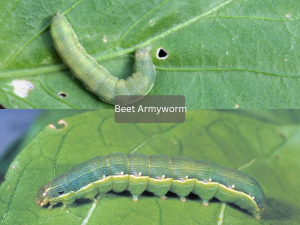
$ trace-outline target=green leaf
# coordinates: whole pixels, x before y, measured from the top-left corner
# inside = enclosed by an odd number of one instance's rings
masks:
[[[81,109],[77,110],[71,110],[67,109],[63,110],[64,109],[60,110],[43,110],[41,113],[27,132],[21,137],[13,143],[6,149],[4,151],[3,155],[1,155],[0,160],[0,185],[2,182],[5,174],[9,166],[16,156],[21,150],[25,146],[31,141],[33,137],[37,135],[46,125],[50,123],[54,123],[60,119],[60,118],[69,116],[74,115],[78,113],[83,113],[87,111]],[[5,119],[4,115],[2,118]]]
[[[0,103],[7,108],[112,108],[113,106],[106,104],[85,89],[81,83],[73,76],[59,58],[53,46],[49,31],[51,17],[57,12],[64,12],[85,49],[91,55],[113,75],[124,79],[132,73],[133,61],[133,52],[139,47],[148,46],[152,48],[150,52],[157,71],[156,81],[149,95],[185,95],[188,109],[207,108],[300,108],[299,67],[299,14],[300,2],[296,0],[285,0],[273,2],[269,0],[261,1],[205,0],[172,1],[168,0],[146,1],[131,0],[127,1],[103,0],[77,1],[47,0],[42,2],[28,1],[24,4],[17,1],[5,1],[0,4]],[[33,84],[33,89],[24,98],[14,93],[13,80],[27,80]],[[163,60],[156,57],[157,50],[161,47],[167,51],[169,57]],[[59,97],[62,91],[67,97]],[[20,87],[14,88],[20,91]]]
[[[118,124],[114,122],[114,115],[112,110],[102,110],[79,114],[63,120],[68,124],[62,130],[47,126],[26,146],[12,163],[6,176],[6,181],[0,185],[0,224],[135,224],[283,224],[300,224],[299,205],[300,198],[298,194],[300,185],[299,172],[300,151],[298,151],[300,130],[299,125],[277,125],[244,115],[215,111],[197,111],[189,110],[186,116],[186,122],[181,124]],[[117,194],[113,192],[100,196],[98,205],[88,200],[79,200],[67,207],[68,212],[59,205],[50,210],[38,207],[34,200],[39,188],[59,174],[66,172],[74,166],[98,155],[106,155],[114,152],[131,153],[140,153],[148,155],[159,154],[170,156],[185,156],[196,159],[203,159],[211,161],[223,166],[237,169],[255,178],[262,187],[266,195],[266,210],[261,220],[257,220],[250,214],[234,205],[223,203],[217,200],[213,200],[208,207],[202,206],[202,201],[196,196],[190,195],[185,203],[179,202],[179,197],[169,193],[164,201],[148,192],[141,195],[138,202],[133,202],[129,193],[125,192]]]

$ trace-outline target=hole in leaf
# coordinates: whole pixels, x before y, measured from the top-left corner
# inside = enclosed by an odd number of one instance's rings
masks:
[[[59,191],[58,194],[60,195],[64,194],[64,191]]]
[[[67,94],[63,92],[60,92],[59,91],[58,96],[62,98],[66,98],[67,96]]]
[[[157,53],[156,55],[158,59],[166,59],[168,57],[168,53],[165,49],[161,48],[158,48]]]
[[[66,128],[68,124],[67,123],[67,122],[63,120],[60,120],[57,122],[58,126],[57,128],[54,124],[50,124],[47,126],[51,129],[58,130],[62,130]]]
[[[15,94],[20,97],[23,98],[27,97],[30,91],[34,89],[34,86],[32,82],[27,80],[18,80],[16,79],[12,81],[12,85],[14,86],[14,94]]]

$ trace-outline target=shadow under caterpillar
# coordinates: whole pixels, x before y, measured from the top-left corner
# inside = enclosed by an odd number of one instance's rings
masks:
[[[265,197],[262,189],[256,180],[245,174],[234,169],[222,167],[212,162],[200,160],[196,160],[185,157],[169,157],[161,155],[156,155],[148,156],[140,154],[135,154],[127,155],[120,153],[116,153],[105,156],[98,156],[76,166],[69,171],[56,177],[39,189],[36,199],[36,203],[41,207],[50,203],[51,206],[62,202],[64,205],[73,203],[76,199],[83,198],[87,198],[93,200],[98,193],[105,193],[109,191],[120,192],[127,190],[132,194],[134,201],[138,201],[138,197],[146,190],[164,199],[167,192],[170,191],[175,193],[179,196],[181,201],[185,201],[185,197],[191,192],[199,196],[203,201],[203,205],[207,206],[210,199],[214,197],[224,202],[233,203],[243,209],[247,210],[259,219],[265,207]]]
[[[134,73],[125,80],[112,76],[109,73],[106,69],[98,64],[94,58],[87,54],[85,50],[78,41],[78,39],[72,27],[64,15],[58,13],[51,19],[51,34],[54,44],[54,46],[62,60],[68,67],[74,76],[79,79],[88,90],[97,96],[103,101],[114,105],[115,96],[120,95],[137,95],[144,96],[151,90],[155,80],[155,76],[156,72],[151,57],[147,48],[140,48],[136,50],[135,54]],[[132,102],[124,102],[124,104],[128,104]]]

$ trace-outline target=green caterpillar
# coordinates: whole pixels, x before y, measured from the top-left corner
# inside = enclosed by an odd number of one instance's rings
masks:
[[[155,74],[156,72],[151,57],[147,48],[140,48],[135,53],[134,73],[125,80],[111,76],[108,71],[97,63],[95,59],[88,55],[79,42],[77,37],[68,21],[64,15],[57,13],[58,14],[51,19],[51,34],[54,44],[54,46],[60,56],[64,62],[69,68],[74,76],[78,78],[88,90],[97,96],[103,101],[114,105],[115,96],[120,95],[137,95],[144,96],[151,90],[155,80]],[[125,105],[132,102],[124,102]]]
[[[73,203],[76,199],[83,198],[93,199],[99,193],[105,193],[109,191],[120,192],[127,190],[133,195],[133,200],[137,201],[139,196],[146,190],[153,193],[157,196],[165,198],[165,194],[169,191],[176,193],[180,197],[181,201],[185,201],[185,197],[192,192],[200,197],[203,201],[203,205],[208,205],[208,201],[214,197],[222,201],[232,203],[250,212],[259,220],[265,207],[265,201],[264,192],[256,180],[249,176],[236,170],[222,167],[208,161],[196,160],[184,157],[169,157],[161,155],[156,155],[148,156],[140,154],[135,154],[127,155],[119,153],[104,156],[98,156],[76,166],[69,171],[57,177],[39,189],[36,199],[36,203],[41,207],[50,203],[51,206],[61,202],[65,205]]]

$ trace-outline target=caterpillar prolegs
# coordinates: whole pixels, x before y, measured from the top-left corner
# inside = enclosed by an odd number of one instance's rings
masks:
[[[51,34],[54,44],[54,46],[60,56],[66,65],[67,65],[74,76],[78,78],[88,90],[97,96],[103,101],[114,105],[115,96],[120,95],[138,95],[142,96],[147,94],[151,90],[155,80],[155,74],[156,72],[151,57],[147,48],[141,48],[135,51],[134,73],[125,80],[111,76],[105,68],[99,65],[94,58],[87,54],[85,50],[78,41],[78,39],[66,17],[62,14],[58,14],[51,19]]]
[[[158,196],[163,197],[169,191],[176,193],[183,202],[185,198],[191,192],[199,196],[203,201],[203,205],[208,205],[208,201],[214,197],[222,201],[232,203],[252,213],[255,217],[259,219],[265,207],[265,201],[264,192],[256,180],[249,176],[236,170],[219,166],[209,161],[197,160],[184,157],[169,157],[161,155],[156,155],[148,156],[140,154],[135,154],[127,155],[119,153],[103,156],[98,156],[76,166],[69,171],[56,177],[39,189],[36,199],[36,203],[41,207],[49,204],[54,205],[61,202],[65,205],[73,203],[76,199],[83,198],[93,199],[99,193],[105,193],[109,191],[120,192],[127,190],[133,195],[133,200],[137,201],[139,196],[146,190]]]

